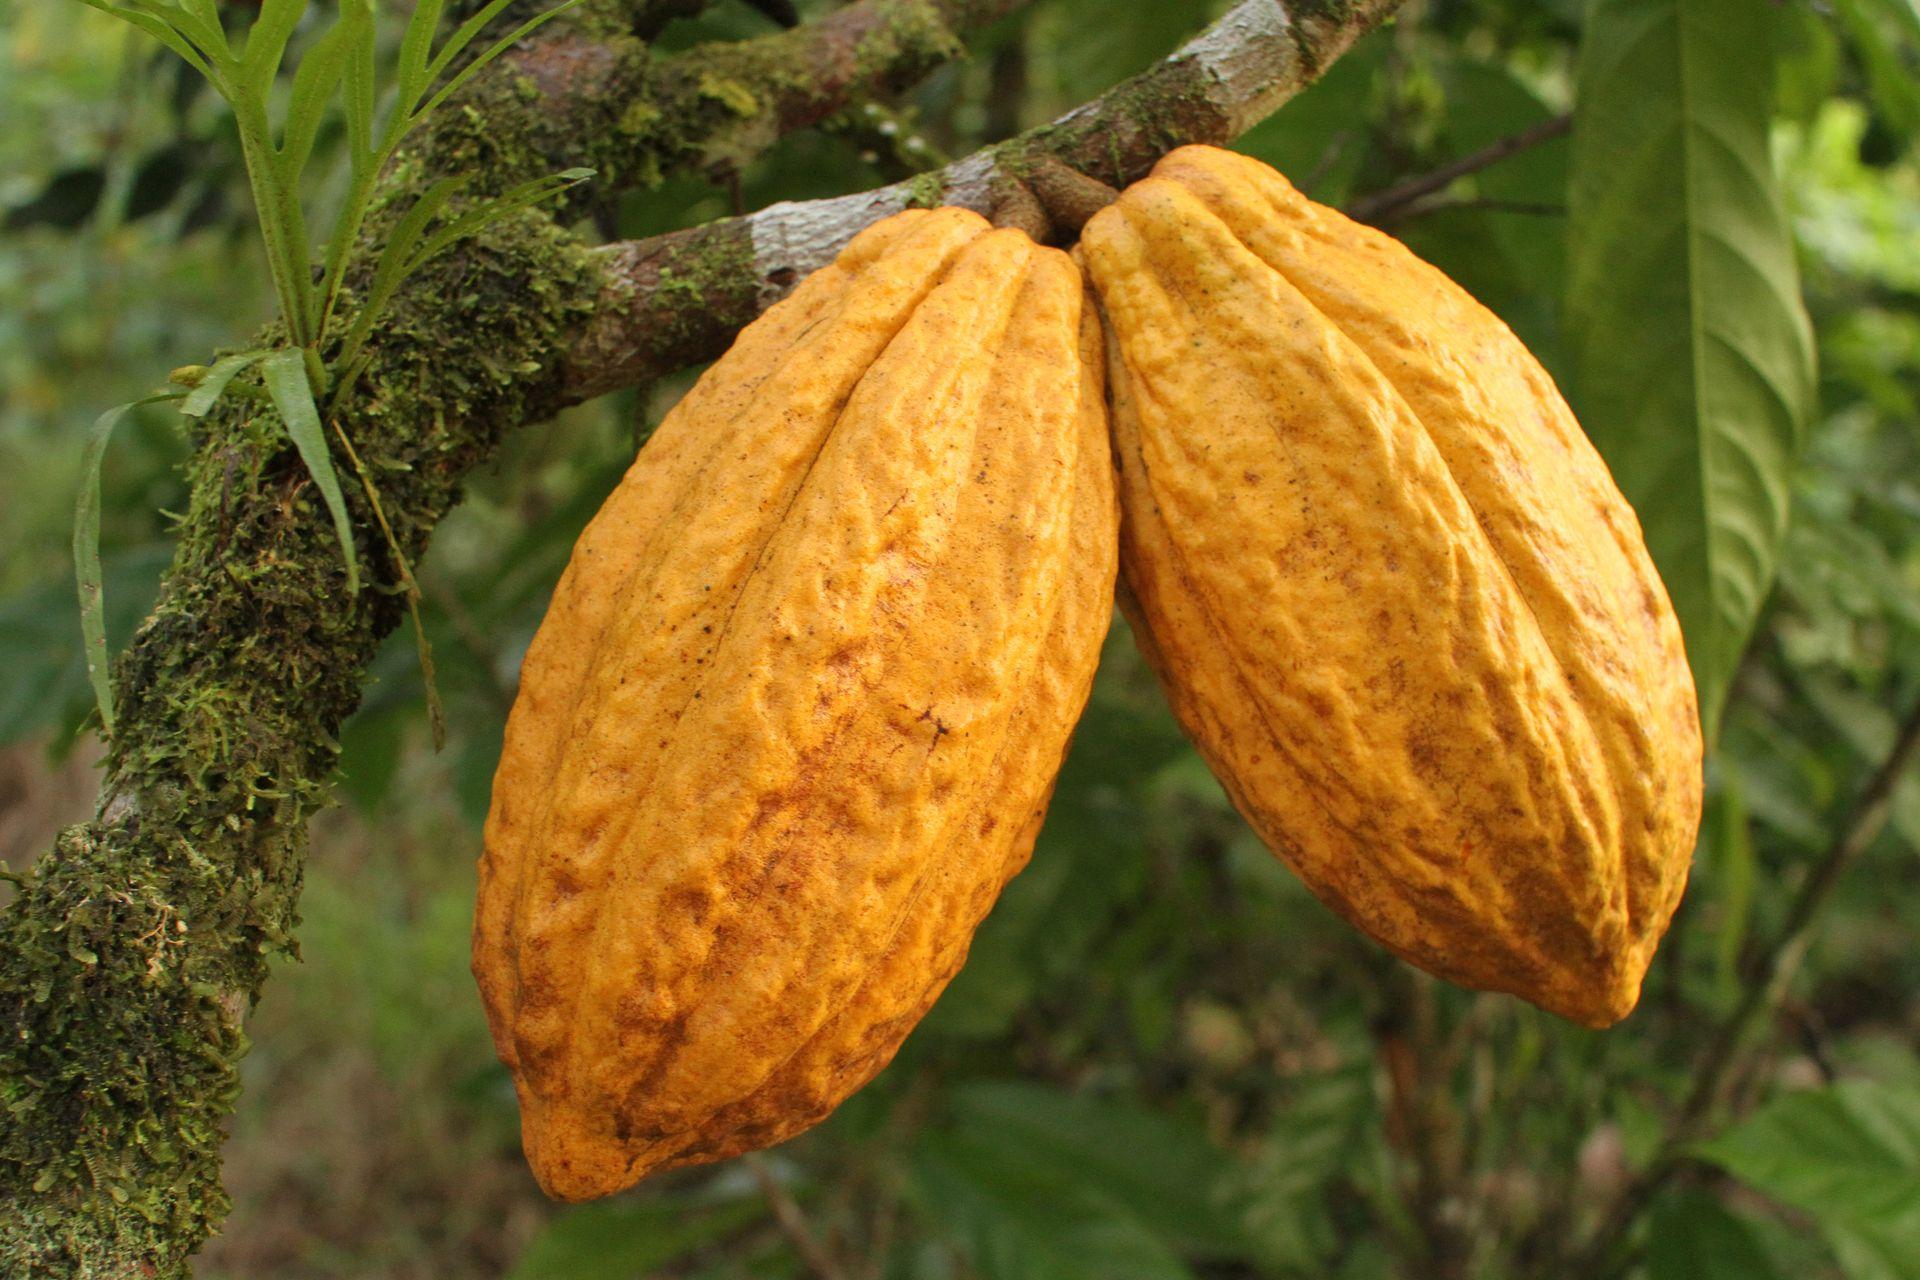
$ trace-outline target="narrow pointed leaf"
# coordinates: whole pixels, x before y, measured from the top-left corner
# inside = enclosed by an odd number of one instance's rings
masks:
[[[83,451],[81,488],[77,497],[73,535],[73,552],[87,676],[98,708],[103,733],[111,737],[114,721],[105,620],[105,607],[99,541],[101,501],[101,474],[104,456],[114,428],[133,410],[142,406],[179,398],[180,392],[167,392],[117,406],[100,415],[89,430]]]
[[[487,4],[462,22],[434,54],[426,69],[426,83],[430,84],[442,74],[446,68],[512,0],[490,0]]]
[[[221,24],[218,0],[179,0],[179,6],[198,17],[201,21],[218,28]]]
[[[163,23],[191,42],[208,60],[225,69],[236,68],[224,30],[216,16],[204,10],[198,11],[184,8],[178,4],[162,3],[157,0],[132,0],[134,6],[158,21]]]
[[[91,7],[120,19],[152,36],[184,60],[212,84],[224,97],[227,93],[222,77],[192,42],[162,19],[130,7],[108,3],[104,0],[81,0]]]
[[[375,60],[375,28],[370,4],[348,0],[365,15],[356,25],[356,35],[351,44],[344,76],[343,101],[350,145],[350,157],[356,177],[365,172],[371,160],[376,121],[377,95]]]
[[[1768,150],[1773,71],[1769,44],[1756,36],[1750,0],[1591,0],[1580,56],[1569,200],[1568,334],[1581,417],[1636,510],[1683,624],[1709,738],[1753,624],[1771,586],[1787,518],[1790,477],[1813,401],[1813,348],[1788,226]]]
[[[339,362],[343,367],[352,365],[393,295],[405,277],[416,248],[427,228],[465,182],[466,178],[446,178],[438,181],[422,194],[395,224],[381,249],[365,299],[342,345]]]
[[[429,115],[502,54],[547,22],[579,4],[583,0],[564,0],[560,4],[527,21],[471,61],[437,91],[417,114],[421,117]],[[435,59],[431,77],[436,79],[448,63],[451,55],[445,50]],[[464,31],[482,16],[489,18],[502,6],[496,1],[460,29]]]
[[[299,348],[282,348],[267,356],[261,365],[267,389],[292,440],[326,504],[333,521],[346,566],[348,595],[358,595],[359,575],[352,522],[342,494],[308,378],[303,354]]]
[[[268,92],[281,64],[288,43],[306,10],[308,0],[262,0],[259,12],[249,31],[241,61],[242,79],[249,90],[262,98]]]
[[[410,275],[443,250],[513,212],[556,196],[593,176],[594,169],[574,168],[517,185],[458,216],[428,239],[408,265],[405,274]]]
[[[396,67],[401,111],[410,115],[430,84],[428,70],[433,38],[437,30],[444,7],[444,0],[418,0],[403,36]]]
[[[281,146],[282,171],[296,181],[304,169],[330,102],[340,87],[350,58],[354,55],[366,18],[359,6],[349,5],[326,35],[304,53],[293,82]]]
[[[207,370],[200,382],[187,393],[180,404],[180,412],[186,416],[203,417],[225,391],[234,377],[269,354],[264,348],[221,358]]]

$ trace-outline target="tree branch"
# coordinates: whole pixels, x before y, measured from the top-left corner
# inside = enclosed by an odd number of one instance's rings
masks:
[[[1049,161],[1119,188],[1143,176],[1160,156],[1182,144],[1228,142],[1304,88],[1359,37],[1397,9],[1400,0],[1289,5],[1277,0],[1242,0],[1218,22],[1163,62],[1059,119],[925,175],[870,192],[807,202],[777,204],[757,213],[651,239],[610,245],[599,251],[608,282],[598,313],[574,348],[564,377],[569,398],[586,399],[719,355],[739,328],[833,256],[864,227],[910,206],[957,205],[991,215],[1015,184]]]
[[[747,40],[707,43],[681,53],[660,56],[642,39],[605,20],[577,22],[506,57],[509,75],[489,78],[462,106],[436,117],[430,153],[455,172],[475,175],[495,191],[575,165],[596,169],[595,192],[652,185],[667,173],[697,172],[720,178],[737,172],[780,137],[819,122],[865,99],[898,91],[963,51],[962,32],[1013,13],[1031,0],[860,0],[807,25]]]

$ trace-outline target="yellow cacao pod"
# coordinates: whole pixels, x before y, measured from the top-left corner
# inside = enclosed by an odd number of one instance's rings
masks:
[[[1177,150],[1085,227],[1081,252],[1108,322],[1114,439],[1121,479],[1123,604],[1186,729],[1255,830],[1327,905],[1416,965],[1465,985],[1514,993],[1581,1024],[1608,1025],[1628,1013],[1685,883],[1701,805],[1701,732],[1679,627],[1633,514],[1548,376],[1501,321],[1396,241],[1304,198],[1266,165],[1210,147]]]
[[[714,1160],[781,1141],[816,1122],[882,1068],[962,963],[973,932],[1004,883],[1026,862],[1111,617],[1118,516],[1102,392],[1102,339],[1079,272],[1068,257],[957,209],[904,212],[873,227],[749,328],[668,417],[581,539],[524,663],[485,831],[472,959],[498,1050],[519,1089],[526,1151],[543,1188],[565,1200],[607,1195],[658,1169]]]

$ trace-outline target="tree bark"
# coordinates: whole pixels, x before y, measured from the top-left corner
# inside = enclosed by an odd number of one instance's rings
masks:
[[[402,617],[397,569],[363,499],[353,505],[371,587],[350,598],[328,515],[284,434],[249,402],[232,396],[196,427],[188,507],[158,603],[114,669],[118,715],[94,820],[65,830],[0,917],[0,1101],[0,1275],[77,1277],[176,1276],[228,1212],[218,1173],[222,1127],[236,1100],[246,1012],[262,989],[271,956],[293,952],[307,820],[327,799],[341,722],[353,711],[374,646]],[[1225,142],[1300,89],[1399,0],[1247,0],[1174,57],[1066,117],[910,183],[812,204],[789,204],[650,241],[586,248],[546,213],[508,219],[430,264],[381,326],[374,362],[340,423],[376,482],[399,547],[413,559],[504,433],[568,404],[712,357],[739,328],[868,224],[905,206],[953,202],[989,212],[1044,157],[1120,186],[1181,142]],[[870,95],[891,92],[958,51],[961,28],[1010,14],[1023,0],[861,0],[810,26],[660,58],[632,33],[636,15],[664,11],[658,0],[591,0],[483,75],[389,176],[386,219],[438,172],[472,173],[487,190],[580,162],[599,167],[603,185],[646,184],[673,170],[727,171],[779,137]]]

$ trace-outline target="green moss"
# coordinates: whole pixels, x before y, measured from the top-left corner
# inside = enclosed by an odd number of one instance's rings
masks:
[[[698,90],[701,97],[716,102],[740,118],[750,118],[762,109],[761,99],[748,84],[738,80],[724,78],[716,74],[709,73],[701,76],[698,82]]]
[[[1211,85],[1208,75],[1189,62],[1168,62],[1113,88],[1102,100],[1100,109],[1058,124],[1031,131],[1009,147],[1004,163],[1017,173],[1021,154],[1043,151],[1115,187],[1123,187],[1142,176],[1158,157],[1178,146],[1197,139],[1219,137],[1224,131],[1224,120],[1206,95]]]
[[[939,170],[915,175],[906,181],[906,206],[912,208],[938,208],[945,200],[946,184]]]
[[[399,619],[398,595],[369,590],[350,600],[327,514],[295,452],[249,400],[231,397],[203,422],[189,468],[192,496],[160,602],[115,670],[121,719],[109,752],[104,816],[65,832],[0,918],[0,1096],[10,1119],[0,1140],[0,1275],[185,1275],[187,1253],[213,1230],[228,1209],[217,1175],[221,1127],[237,1092],[245,1010],[259,991],[270,955],[292,952],[307,818],[326,802],[339,725],[358,701],[361,677],[378,641]],[[379,482],[401,546],[416,557],[468,473],[510,427],[553,409],[561,344],[595,297],[598,281],[583,250],[536,215],[500,223],[411,282],[388,325],[348,429]],[[389,585],[394,575],[383,541],[363,536],[360,556]]]
[[[715,228],[682,246],[665,250],[647,307],[654,323],[647,325],[652,368],[671,369],[711,359],[718,349],[716,339],[736,331],[756,315],[760,306],[752,244],[742,223],[732,223],[738,234],[723,234],[725,227]]]

